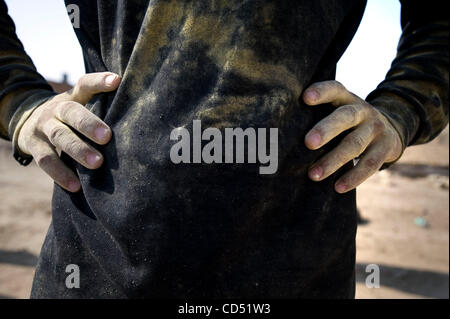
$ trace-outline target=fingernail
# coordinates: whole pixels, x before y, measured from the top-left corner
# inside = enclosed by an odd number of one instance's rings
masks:
[[[319,180],[323,173],[323,172],[322,168],[319,166],[312,168],[309,173],[310,173],[310,177],[315,180]]]
[[[313,101],[318,99],[319,97],[319,93],[315,90],[308,90],[306,93],[306,98],[309,100]]]
[[[115,80],[116,80],[117,76],[118,75],[111,74],[113,75],[108,75],[105,79],[105,84],[109,86],[112,85]]]
[[[79,191],[78,190],[80,186],[79,182],[77,181],[70,181],[68,185],[69,190],[73,192]]]
[[[321,138],[320,134],[316,133],[313,133],[309,135],[308,134],[307,139],[308,141],[311,146],[315,147],[319,146],[321,142]]]
[[[88,154],[86,157],[86,163],[87,161],[88,165],[93,166],[102,158],[99,155],[95,154]]]
[[[108,133],[108,129],[104,127],[100,127],[96,128],[94,133],[96,138],[99,140],[103,140],[107,137]]]
[[[338,193],[342,193],[346,191],[345,190],[347,189],[347,186],[345,184],[341,183],[337,183],[335,187],[335,188]]]

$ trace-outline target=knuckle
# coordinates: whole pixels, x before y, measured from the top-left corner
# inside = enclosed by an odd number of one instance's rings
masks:
[[[361,104],[361,105],[370,117],[378,117],[379,113],[373,106],[366,102],[364,103]]]
[[[378,134],[382,133],[385,129],[385,123],[380,119],[378,118],[374,120],[372,124],[373,128],[373,131],[377,134]]]
[[[50,104],[41,106],[43,107],[40,112],[36,112],[32,114],[37,114],[37,116],[33,117],[33,115],[29,118],[34,118],[38,127],[41,128],[42,128],[45,123],[54,116],[53,114],[54,104]]]
[[[354,150],[354,149],[358,150],[362,149],[365,145],[365,141],[363,137],[362,136],[358,134],[354,134],[344,139],[345,144],[349,149]]]
[[[80,90],[84,88],[85,86],[86,81],[87,77],[86,73],[85,75],[82,76],[78,79],[76,84],[75,87]]]
[[[350,161],[353,158],[349,157],[349,153],[343,152],[336,154],[336,158],[330,161],[330,166],[340,166],[344,165]]]
[[[330,89],[334,89],[336,93],[337,93],[341,96],[342,96],[348,93],[348,91],[344,85],[340,82],[335,80],[331,81],[329,81],[329,85]]]
[[[86,75],[83,75],[77,82],[77,83],[73,89],[73,95],[78,98],[83,98],[85,95],[90,93],[88,82]]]
[[[74,102],[70,101],[64,101],[57,104],[57,111],[60,116],[66,118],[64,117],[69,117],[72,111]]]
[[[49,153],[45,153],[34,156],[34,158],[36,162],[39,167],[46,166],[48,166],[54,159],[54,155]]]
[[[361,106],[362,106],[367,109],[375,112],[376,113],[378,112],[374,106],[365,100],[361,99]]]
[[[346,90],[345,86],[340,82],[335,80],[330,83],[338,89],[341,90]]]
[[[39,114],[41,115],[36,118],[36,124],[37,128],[43,129],[41,128],[43,128],[45,123],[47,122],[48,118],[47,116],[44,116],[44,114]]]
[[[354,144],[358,149],[362,149],[365,145],[365,141],[363,137],[359,135],[355,135],[352,139],[352,144]]]
[[[329,125],[330,122],[337,123],[341,122],[345,116],[345,115],[339,108],[336,110],[327,117],[326,120],[327,124],[325,125]]]
[[[381,166],[382,162],[382,160],[378,157],[371,157],[365,160],[365,167],[371,171],[375,171]]]
[[[50,141],[53,143],[60,141],[63,137],[65,132],[65,129],[61,126],[53,126],[55,127],[51,128],[48,136]]]
[[[341,166],[347,163],[347,162],[351,160],[351,158],[349,158],[349,152],[345,150],[347,149],[342,148],[335,151],[333,155],[326,158],[326,161],[324,161],[324,166],[327,170],[331,170]]]
[[[77,116],[75,120],[74,118],[74,124],[76,128],[80,131],[84,131],[83,132],[87,130],[89,126],[89,119],[88,119],[84,116],[79,116],[78,118]]]
[[[48,100],[48,101],[44,103],[40,106],[38,108],[43,110],[43,112],[52,111],[59,102],[57,101],[52,100]]]
[[[63,101],[59,103],[61,108],[65,110],[66,112],[70,112],[74,107],[76,104],[75,102],[71,101]]]
[[[104,76],[103,73],[88,73],[79,78],[79,79],[76,86],[79,92],[88,94],[96,90],[99,83],[102,83],[102,80]]]
[[[347,93],[351,99],[358,102],[363,106],[366,104],[361,102],[361,98],[357,95],[352,92],[348,91],[345,87],[345,89],[347,92]]]
[[[351,123],[355,123],[357,122],[359,110],[354,106],[352,105],[348,105],[341,108],[341,110],[342,116],[349,120]]]
[[[83,147],[81,143],[75,140],[72,140],[65,144],[64,151],[73,156],[79,156],[82,152]]]

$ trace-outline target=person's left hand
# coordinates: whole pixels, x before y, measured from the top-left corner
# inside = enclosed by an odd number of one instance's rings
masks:
[[[328,177],[345,164],[359,156],[361,156],[356,166],[339,178],[335,184],[335,190],[339,193],[344,193],[353,189],[379,170],[384,163],[396,161],[402,154],[402,144],[399,134],[383,114],[367,102],[350,92],[340,83],[336,81],[315,82],[303,92],[303,99],[306,104],[312,106],[326,103],[330,103],[338,108],[335,111],[317,123],[305,136],[305,145],[312,150],[316,150],[346,130],[352,129],[343,139],[337,147],[318,160],[309,170],[308,175],[313,181],[320,181]]]

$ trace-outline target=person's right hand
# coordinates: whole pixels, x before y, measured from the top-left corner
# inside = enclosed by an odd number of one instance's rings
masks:
[[[97,93],[114,91],[120,83],[120,77],[114,73],[104,72],[87,74],[80,78],[75,87],[71,90],[55,96],[35,109],[20,129],[17,142],[19,148],[22,152],[33,156],[38,166],[48,174],[58,185],[71,192],[78,192],[81,187],[78,177],[61,161],[56,150],[61,150],[85,167],[91,169],[99,168],[104,160],[102,154],[79,138],[73,131],[74,129],[96,143],[102,145],[108,143],[112,135],[111,129],[101,120],[83,106]]]

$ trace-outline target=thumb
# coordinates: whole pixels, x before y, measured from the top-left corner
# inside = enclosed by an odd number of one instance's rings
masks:
[[[84,105],[96,94],[104,92],[110,92],[116,90],[121,80],[120,76],[114,73],[108,72],[100,72],[98,73],[89,73],[82,76],[78,81],[74,88],[70,91],[66,92],[69,96],[69,99]]]

